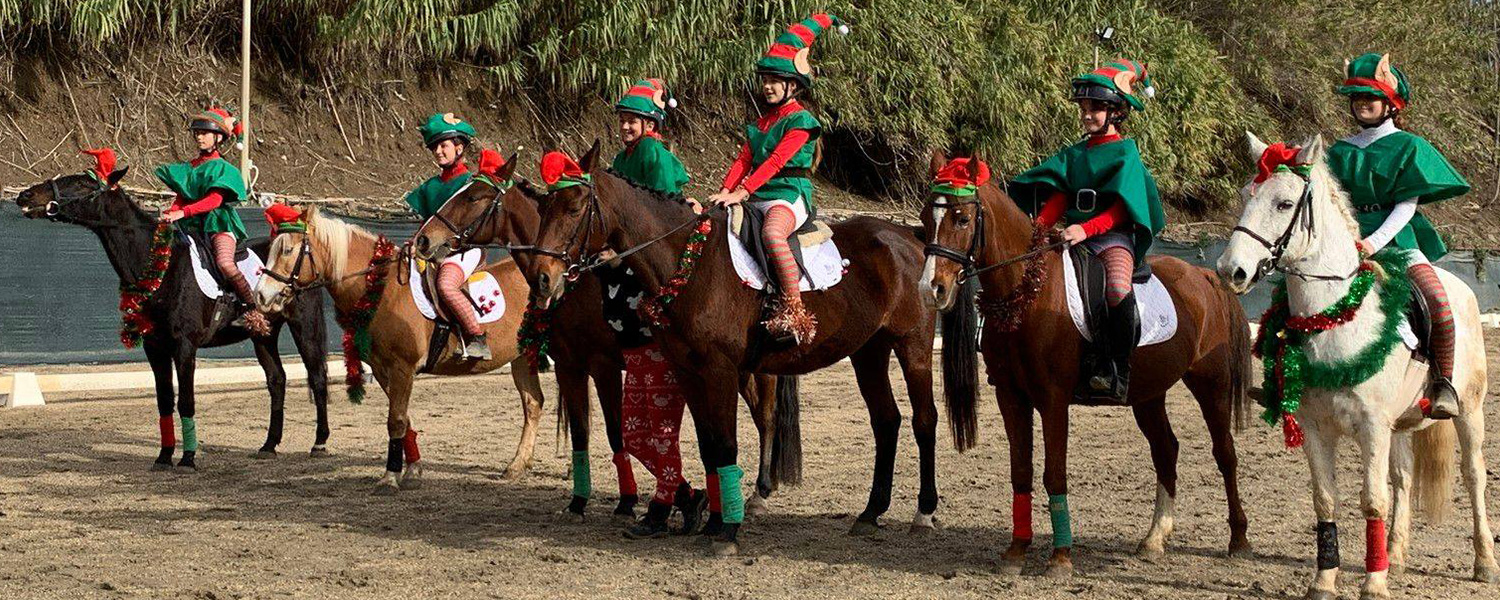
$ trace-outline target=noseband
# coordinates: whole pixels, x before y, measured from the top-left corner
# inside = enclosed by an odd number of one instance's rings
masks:
[[[57,183],[57,176],[47,180],[52,199],[45,207],[44,216],[50,220],[57,221],[63,207],[76,202],[84,202],[91,201],[109,189],[106,185],[101,183],[99,187],[88,194],[72,198],[63,198]]]
[[[462,228],[458,227],[442,214],[441,208],[429,219],[442,225],[452,236],[445,245],[458,253],[476,246],[470,242],[478,230],[494,218],[499,212],[503,195],[513,184],[509,181],[501,182],[489,181],[496,191],[485,208],[478,217]],[[436,254],[436,249],[429,247],[427,259],[431,260]]]
[[[588,189],[588,203],[584,216],[575,227],[563,249],[558,251],[536,247],[516,247],[513,251],[530,252],[559,259],[567,265],[565,277],[570,281],[575,280],[584,273],[598,268],[608,263],[623,259],[640,251],[710,217],[708,210],[689,219],[658,236],[607,257],[603,251],[587,255],[595,228],[603,228],[603,212],[596,189],[591,181],[581,181],[576,184]],[[574,253],[575,246],[577,258],[570,258]]]

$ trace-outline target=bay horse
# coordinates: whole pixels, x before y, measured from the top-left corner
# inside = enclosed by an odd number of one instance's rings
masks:
[[[586,270],[609,249],[636,273],[666,318],[652,324],[664,353],[680,372],[698,435],[700,452],[706,471],[719,474],[724,525],[711,550],[720,556],[738,554],[743,509],[737,462],[736,419],[738,385],[746,373],[801,375],[850,358],[870,416],[876,447],[873,481],[867,506],[851,529],[852,534],[869,535],[878,529],[878,518],[889,508],[896,447],[901,420],[887,369],[893,352],[901,367],[914,413],[913,426],[918,447],[921,483],[913,532],[933,531],[938,500],[935,478],[936,409],[933,400],[931,363],[937,313],[916,296],[922,245],[912,229],[879,219],[858,217],[833,224],[834,237],[845,255],[853,258],[840,284],[828,290],[806,294],[806,304],[820,322],[817,337],[795,347],[773,344],[760,328],[763,294],[745,287],[732,268],[723,212],[698,215],[686,203],[631,184],[600,166],[598,141],[578,163],[591,180],[548,193],[540,201],[542,216],[535,261],[526,269],[543,306],[561,300],[571,274]],[[972,416],[973,394],[955,398],[949,389],[949,413]],[[683,264],[693,265],[690,280],[677,271]],[[955,432],[972,430],[970,425],[954,421]],[[967,438],[955,437],[956,446],[965,449]],[[664,291],[671,298],[669,306],[660,300]]]
[[[1069,407],[1078,376],[1083,339],[1072,321],[1066,304],[1061,253],[1047,249],[1046,232],[1035,231],[1034,223],[999,186],[992,182],[979,186],[976,195],[963,197],[931,192],[920,216],[929,246],[921,283],[922,297],[939,310],[948,311],[967,298],[960,285],[980,268],[980,306],[985,316],[981,346],[989,382],[995,387],[1010,449],[1014,525],[1011,542],[1002,558],[1004,570],[1019,574],[1032,538],[1033,413],[1040,415],[1044,446],[1043,484],[1049,496],[1054,548],[1045,574],[1064,577],[1072,574],[1070,515],[1066,504]],[[1166,392],[1181,379],[1199,403],[1211,437],[1213,455],[1223,478],[1228,502],[1231,556],[1248,556],[1247,521],[1238,490],[1234,431],[1245,422],[1251,364],[1251,345],[1247,322],[1236,298],[1222,289],[1214,273],[1171,257],[1151,256],[1150,266],[1169,290],[1176,307],[1179,328],[1169,341],[1137,348],[1132,357],[1132,381],[1127,399],[1139,428],[1147,438],[1158,483],[1153,521],[1137,551],[1144,556],[1160,555],[1173,528],[1177,478],[1178,443],[1166,411]],[[950,160],[939,151],[932,156],[930,175],[935,176]],[[971,180],[978,180],[977,159],[970,159]]]
[[[171,417],[174,412],[191,423],[183,428],[186,442],[196,425],[194,370],[198,348],[225,346],[249,339],[258,362],[265,372],[270,399],[270,419],[265,442],[253,456],[257,458],[274,458],[283,433],[286,379],[277,346],[281,326],[288,326],[307,372],[307,381],[316,409],[316,430],[311,456],[326,456],[328,439],[326,337],[322,298],[297,299],[281,316],[270,319],[271,333],[257,338],[225,317],[216,319],[217,301],[204,296],[197,285],[186,243],[173,243],[170,261],[158,289],[142,306],[155,327],[142,337],[141,344],[154,374],[161,447],[151,470],[170,470],[177,442]],[[146,277],[153,260],[151,248],[159,220],[116,185],[128,172],[128,167],[112,171],[102,182],[88,173],[55,177],[22,191],[16,200],[24,216],[83,226],[98,237],[122,287],[133,287]],[[185,450],[175,469],[180,472],[197,472],[197,451]],[[249,249],[265,259],[269,244],[266,238],[249,241]]]
[[[1483,451],[1487,366],[1477,300],[1470,287],[1447,271],[1436,269],[1449,298],[1456,331],[1454,381],[1463,414],[1445,422],[1426,419],[1417,399],[1425,379],[1408,386],[1411,368],[1426,361],[1393,338],[1383,358],[1374,354],[1369,377],[1350,386],[1321,387],[1308,383],[1290,422],[1300,425],[1304,452],[1310,469],[1317,528],[1317,569],[1306,596],[1315,599],[1335,598],[1338,568],[1336,461],[1339,441],[1347,435],[1359,445],[1362,464],[1361,511],[1366,519],[1366,571],[1360,597],[1388,599],[1387,569],[1400,571],[1406,563],[1414,495],[1432,523],[1441,521],[1450,507],[1455,435],[1462,454],[1460,469],[1472,504],[1474,564],[1473,579],[1484,583],[1500,581],[1486,509],[1486,469]],[[1218,262],[1219,271],[1233,292],[1244,294],[1273,268],[1284,272],[1284,305],[1289,315],[1303,316],[1318,313],[1348,297],[1364,262],[1355,247],[1360,235],[1346,194],[1325,163],[1325,144],[1320,135],[1303,143],[1295,163],[1311,167],[1305,175],[1293,170],[1274,173],[1261,183],[1244,187],[1245,211]],[[1386,278],[1377,275],[1350,320],[1309,336],[1300,344],[1309,364],[1347,364],[1377,345],[1387,322],[1404,318],[1408,297],[1394,297],[1394,310],[1382,305],[1384,288],[1400,284],[1404,274],[1385,269]],[[1251,133],[1246,140],[1251,161],[1259,161],[1269,147]],[[1387,541],[1386,521],[1393,521]]]
[[[386,468],[372,493],[384,496],[420,486],[424,468],[409,412],[412,385],[419,366],[428,362],[429,342],[435,324],[421,314],[412,296],[411,285],[421,285],[407,277],[408,264],[384,238],[320,212],[314,207],[305,210],[306,232],[280,232],[271,244],[267,273],[257,290],[257,305],[268,314],[275,314],[316,287],[325,287],[341,317],[353,318],[362,310],[361,299],[374,304],[367,328],[371,350],[364,358],[388,399],[387,431],[389,435]],[[460,344],[456,336],[450,336],[429,372],[442,376],[485,374],[509,363],[513,380],[521,394],[525,419],[519,445],[503,476],[511,480],[521,475],[530,463],[543,401],[537,373],[515,345],[529,288],[514,261],[507,259],[481,267],[498,281],[507,308],[501,319],[483,325],[493,357],[489,360],[472,360],[454,355]],[[384,247],[389,254],[376,255]]]
[[[620,422],[623,356],[602,312],[602,287],[596,275],[578,277],[564,299],[551,308],[550,355],[562,398],[559,408],[567,413],[573,451],[586,453],[588,446],[588,407],[587,378],[592,376],[603,408],[608,439],[616,458],[623,498],[628,497],[633,507],[636,495],[629,460],[620,460],[622,449]],[[476,178],[473,183],[454,194],[416,234],[413,240],[415,251],[437,261],[445,254],[475,247],[497,245],[514,250],[512,256],[524,271],[537,255],[526,250],[536,242],[541,220],[537,199],[521,190],[531,188],[526,181],[498,186],[489,178]],[[741,393],[751,412],[760,437],[760,459],[755,494],[747,500],[747,510],[754,514],[768,510],[767,499],[783,482],[791,486],[801,481],[800,427],[795,409],[781,410],[798,401],[795,378],[755,374],[742,385]],[[586,496],[576,490],[568,510],[581,515]],[[617,506],[616,515],[632,514],[629,506]],[[515,165],[515,155],[506,164]]]

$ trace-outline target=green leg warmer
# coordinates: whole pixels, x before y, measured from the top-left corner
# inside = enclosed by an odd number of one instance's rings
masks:
[[[1064,548],[1072,546],[1072,539],[1071,522],[1066,493],[1056,495],[1049,495],[1049,509],[1053,532],[1053,548]]]
[[[572,456],[573,495],[578,497],[591,498],[591,474],[589,456],[587,451],[573,451]]]
[[[720,491],[723,524],[739,524],[743,522],[744,514],[744,496],[741,486],[743,471],[738,465],[731,465],[717,468]]]
[[[181,418],[181,424],[183,444],[183,450],[190,452],[196,451],[198,447],[198,441],[196,433],[196,425],[195,418],[187,417]]]

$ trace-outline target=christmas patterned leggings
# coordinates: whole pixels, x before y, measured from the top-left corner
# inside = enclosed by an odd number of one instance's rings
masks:
[[[796,216],[790,207],[783,205],[774,205],[766,212],[762,232],[764,244],[775,268],[783,296],[800,298],[799,284],[800,280],[800,273],[787,240],[796,227]]]
[[[1132,290],[1132,277],[1134,269],[1133,253],[1130,249],[1118,246],[1113,246],[1104,250],[1100,255],[1106,269],[1106,297],[1109,307],[1116,307]]]
[[[465,279],[463,268],[459,264],[443,263],[440,268],[436,284],[443,302],[449,313],[456,319],[466,335],[472,337],[482,334],[483,330],[480,325],[473,306],[465,295],[460,289]]]
[[[1411,266],[1407,271],[1409,277],[1415,284],[1424,298],[1430,311],[1431,327],[1431,342],[1436,361],[1443,377],[1451,380],[1453,375],[1455,339],[1455,331],[1451,310],[1446,292],[1433,267],[1425,263]]]
[[[625,365],[622,411],[622,430],[625,449],[656,477],[657,486],[651,502],[670,505],[684,479],[679,445],[680,429],[686,397],[679,386],[675,369],[663,356],[657,344],[652,343],[645,346],[623,350]]]
[[[247,280],[241,272],[235,260],[237,241],[234,235],[229,233],[216,233],[211,236],[215,263],[221,275],[231,283],[240,299],[245,302],[254,302],[253,292]]]

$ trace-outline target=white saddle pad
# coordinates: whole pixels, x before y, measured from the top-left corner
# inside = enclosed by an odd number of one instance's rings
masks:
[[[504,295],[497,280],[487,272],[476,272],[483,257],[483,249],[473,249],[449,258],[443,262],[457,264],[463,268],[467,280],[464,290],[475,306],[479,322],[483,324],[499,320],[505,314],[505,304]],[[420,313],[429,320],[436,320],[437,312],[432,299],[427,295],[423,281],[423,272],[427,267],[427,261],[412,260],[410,268],[410,287],[413,300]]]
[[[216,299],[225,294],[234,294],[233,290],[221,289],[219,284],[202,259],[202,254],[194,238],[186,237],[188,241],[189,256],[195,279],[202,293],[209,299]],[[264,267],[264,263],[256,253],[252,251],[247,253],[246,258],[236,263],[252,290],[257,289]]]
[[[841,255],[833,239],[831,238],[813,246],[801,248],[805,272],[799,283],[799,290],[804,291],[819,291],[829,289],[840,282],[848,263]],[[766,286],[766,277],[758,263],[731,228],[726,227],[732,261],[737,274],[744,284],[756,290],[763,290]]]
[[[1154,273],[1147,283],[1133,285],[1141,331],[1140,340],[1137,347],[1152,345],[1169,340],[1175,335],[1178,323],[1174,302],[1168,290]],[[1066,284],[1066,298],[1070,314],[1075,325],[1084,339],[1093,341],[1087,325],[1084,309],[1073,262],[1065,253],[1061,261],[1064,267],[1063,277]]]

